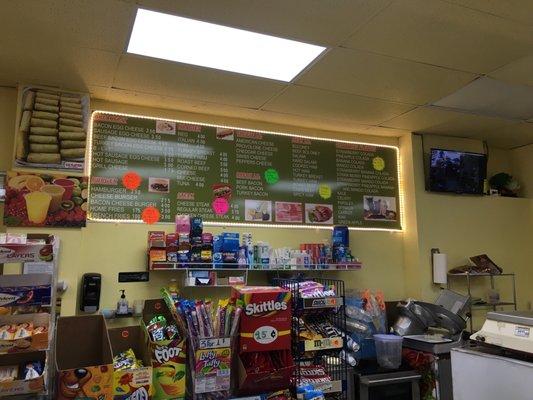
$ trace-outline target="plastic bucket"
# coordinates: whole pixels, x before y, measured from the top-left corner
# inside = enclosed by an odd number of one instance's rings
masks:
[[[403,337],[389,334],[377,334],[373,336],[375,342],[377,362],[382,368],[395,369],[401,365],[402,345]]]

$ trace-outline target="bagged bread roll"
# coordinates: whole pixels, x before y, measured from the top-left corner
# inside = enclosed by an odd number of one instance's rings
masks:
[[[36,102],[34,105],[34,109],[38,111],[45,111],[49,112],[58,113],[59,111],[59,107],[55,106],[48,105],[40,103],[41,102],[36,101]]]
[[[82,121],[83,117],[81,113],[76,113],[60,112],[59,114],[61,118],[69,119],[78,121]]]
[[[64,158],[81,158],[85,157],[85,148],[78,148],[74,149],[64,149],[60,150],[61,156]]]
[[[23,107],[23,110],[32,110],[33,108],[34,103],[35,99],[35,92],[31,91],[27,91],[25,95]]]
[[[30,143],[41,144],[57,144],[57,138],[54,136],[34,135],[30,135],[29,137],[29,141]]]
[[[67,106],[66,107],[63,103],[61,106],[61,111],[69,113],[74,113],[74,114],[83,112],[82,111],[81,108],[74,108]]]
[[[28,163],[29,162],[35,163],[52,164],[58,164],[61,162],[61,158],[60,154],[46,153],[30,153],[27,158]]]
[[[70,102],[61,100],[61,106],[62,108],[66,107],[71,109],[75,109],[79,111],[81,111],[81,109],[82,107],[80,103]]]
[[[21,131],[26,132],[30,129],[32,113],[33,112],[25,110],[27,111],[23,111],[21,118],[20,127],[19,127]]]
[[[80,97],[73,95],[65,94],[61,94],[60,98],[61,100],[61,102],[74,103],[81,103],[81,101]]]
[[[60,118],[60,124],[63,125],[79,127],[83,127],[83,122],[81,121],[77,121],[72,119]]]
[[[27,133],[22,131],[19,131],[17,136],[16,153],[16,155],[15,153],[17,159],[24,159],[28,153],[27,138]]]
[[[33,153],[56,153],[60,150],[57,144],[40,144],[30,143],[30,152]]]
[[[57,100],[45,98],[37,98],[37,101],[42,104],[53,106],[57,106],[59,103],[59,101]]]
[[[86,136],[85,132],[66,132],[60,131],[59,134],[59,138],[63,140],[85,140]]]
[[[57,123],[56,121],[43,119],[35,118],[32,117],[31,120],[31,126],[38,127],[44,127],[55,128],[57,127]]]
[[[59,127],[59,131],[72,132],[85,132],[84,128],[80,127],[71,126],[65,125],[60,125]]]
[[[53,113],[42,111],[34,111],[32,115],[33,117],[41,119],[44,119],[57,121],[59,117],[57,113]]]
[[[30,129],[30,133],[36,135],[56,136],[57,136],[58,130],[54,128],[42,127],[31,127]]]
[[[85,141],[75,140],[62,140],[61,143],[61,148],[64,149],[73,149],[85,147],[86,143]]]
[[[59,100],[60,96],[60,95],[56,93],[52,93],[48,92],[39,91],[36,93],[36,97],[38,98],[42,98],[54,100]]]

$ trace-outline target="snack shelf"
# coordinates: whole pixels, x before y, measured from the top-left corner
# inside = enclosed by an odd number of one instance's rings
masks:
[[[289,271],[320,271],[355,271],[362,268],[362,263],[338,264],[313,264],[306,266],[293,264],[287,265],[282,267],[276,264],[256,264],[240,268],[238,264],[227,264],[217,265],[210,263],[188,263],[166,262],[153,262],[149,269],[152,271],[165,270],[177,270],[181,271],[194,270],[244,270],[262,272],[268,272],[273,271],[278,272]]]
[[[323,389],[327,399],[332,396],[336,399],[347,400],[348,370],[347,362],[341,357],[341,351],[346,349],[345,333],[346,329],[345,299],[344,282],[340,280],[318,278],[308,279],[321,285],[323,291],[335,291],[333,296],[307,297],[315,294],[304,294],[306,290],[305,276],[298,279],[275,278],[274,284],[291,289],[293,313],[292,339],[293,347],[293,355],[296,367],[293,377],[294,387],[308,382],[309,374],[313,375],[318,370],[323,369],[329,379],[316,380],[311,382],[315,387]],[[317,338],[309,337],[318,325],[321,333]]]
[[[47,330],[46,345],[41,348],[37,348],[0,354],[0,365],[8,365],[17,364],[17,362],[11,361],[5,364],[6,360],[15,358],[24,364],[30,362],[40,360],[43,364],[43,372],[41,376],[27,381],[18,379],[6,385],[0,384],[0,398],[13,399],[47,399],[54,398],[55,386],[55,362],[54,353],[57,295],[59,247],[59,238],[52,235],[34,234],[27,234],[26,239],[27,243],[0,243],[1,252],[0,259],[0,279],[3,283],[2,292],[12,292],[13,301],[3,306],[17,308],[35,306],[41,309],[48,309],[43,313],[20,314],[13,316],[17,321],[25,315],[42,320],[47,314]],[[52,264],[53,273],[49,275],[44,273],[34,274],[23,274],[23,266],[19,274],[4,274],[3,263],[16,263],[37,262],[48,262]],[[18,392],[12,394],[14,390]]]

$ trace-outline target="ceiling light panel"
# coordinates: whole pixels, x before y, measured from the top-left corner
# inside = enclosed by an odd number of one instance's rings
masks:
[[[127,52],[135,54],[205,67],[289,82],[326,49],[324,47],[233,28],[138,8]]]

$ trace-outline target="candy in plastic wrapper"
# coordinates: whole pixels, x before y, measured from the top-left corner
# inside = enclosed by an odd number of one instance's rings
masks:
[[[150,321],[148,325],[148,327],[151,325],[158,324],[163,327],[167,325],[167,321],[165,317],[162,315],[155,315]]]
[[[22,323],[18,325],[17,324],[16,330],[14,335],[14,339],[22,339],[27,338],[32,336],[34,330],[33,327],[33,323],[31,322],[25,322],[27,323]]]
[[[170,340],[174,339],[179,337],[179,332],[177,326],[173,324],[170,325],[165,328],[165,330],[166,338]]]
[[[37,378],[43,374],[44,368],[43,363],[40,361],[32,361],[34,362],[29,362],[24,364],[23,366],[21,375],[24,380],[29,380]]]
[[[117,371],[129,369],[134,368],[136,360],[135,354],[132,349],[129,349],[119,354],[113,358],[114,370]]]
[[[49,329],[45,326],[36,326],[33,331],[33,335],[44,333],[46,333],[48,330]]]
[[[14,339],[16,330],[16,325],[8,324],[0,326],[0,340],[10,340]]]
[[[17,379],[18,371],[18,367],[16,366],[1,366],[0,369],[0,382],[9,382],[13,381]]]

